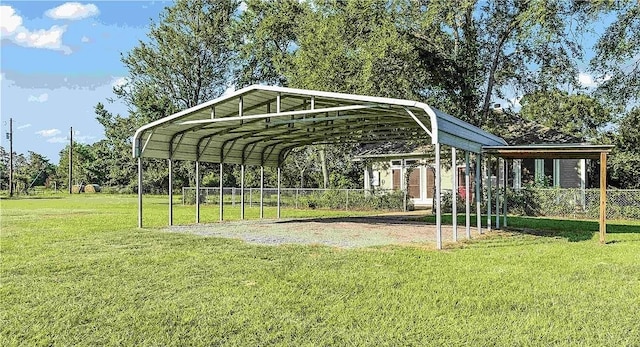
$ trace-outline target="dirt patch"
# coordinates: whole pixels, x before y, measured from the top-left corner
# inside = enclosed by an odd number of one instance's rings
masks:
[[[240,239],[249,243],[267,245],[296,244],[316,244],[347,248],[378,246],[399,244],[422,245],[435,245],[436,237],[436,226],[417,221],[420,216],[414,214],[335,218],[299,219],[265,220],[240,221],[170,227],[166,231],[190,233],[205,236],[220,237]],[[449,226],[442,226],[443,243],[453,242],[453,228]],[[458,226],[458,240],[465,239],[466,234],[464,226]],[[472,227],[472,237],[478,232]]]

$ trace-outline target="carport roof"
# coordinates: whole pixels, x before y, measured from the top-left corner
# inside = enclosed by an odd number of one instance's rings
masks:
[[[438,143],[477,153],[481,152],[483,146],[503,146],[507,144],[503,139],[436,109],[424,103],[407,100],[269,86],[253,85],[147,124],[137,130],[134,136],[133,147],[133,157],[141,157],[270,166],[279,166],[292,148],[307,145],[347,143],[375,143],[405,140],[415,140],[433,144]]]

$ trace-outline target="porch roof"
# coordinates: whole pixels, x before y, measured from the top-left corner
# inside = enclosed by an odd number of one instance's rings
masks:
[[[483,146],[482,154],[489,154],[508,159],[598,159],[602,153],[609,153],[614,146],[612,145],[599,145],[580,143],[565,144],[538,144],[510,146]]]

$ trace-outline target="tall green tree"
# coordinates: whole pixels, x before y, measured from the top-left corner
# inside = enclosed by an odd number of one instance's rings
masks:
[[[296,0],[268,1],[259,0],[245,0],[246,8],[232,28],[235,39],[234,49],[237,53],[234,74],[236,87],[243,87],[254,84],[262,83],[273,85],[288,86],[288,81],[285,73],[291,69],[292,57],[298,45],[297,32],[307,8],[303,2]]]
[[[522,107],[520,113],[524,118],[544,125],[556,130],[564,132],[573,136],[581,138],[585,141],[592,141],[596,140],[597,136],[612,120],[612,116],[611,112],[592,96],[584,94],[569,94],[568,92],[557,89],[553,89],[545,91],[538,91],[524,96],[521,101]]]
[[[118,91],[126,97],[130,104],[139,107],[140,101],[135,98],[141,96],[148,97],[154,94],[156,101],[166,97],[176,109],[185,109],[221,95],[230,83],[231,61],[234,55],[231,49],[230,34],[231,23],[240,1],[228,0],[179,0],[172,6],[165,8],[157,22],[152,21],[148,35],[148,41],[142,41],[131,51],[123,56],[122,60],[129,72],[128,83]]]
[[[96,106],[96,118],[104,126],[106,140],[97,146],[101,158],[105,158],[103,165],[108,171],[107,180],[109,184],[124,185],[135,188],[138,182],[134,181],[136,164],[131,155],[131,139],[136,129],[147,123],[220,96],[231,85],[233,60],[235,52],[232,48],[231,28],[238,9],[239,1],[229,0],[178,0],[162,12],[159,19],[151,23],[147,39],[138,43],[130,52],[123,54],[122,61],[128,70],[127,83],[116,88],[115,92],[129,107],[129,116],[111,115],[101,104]],[[166,163],[162,161],[147,161],[145,169],[145,185],[149,184],[157,189],[166,189]],[[175,178],[176,184],[187,185],[195,180],[193,164],[179,161],[176,166]]]
[[[96,166],[96,155],[92,145],[74,142],[73,146],[72,159],[72,174],[71,178],[72,184],[102,184],[105,179],[105,174],[100,166]],[[66,145],[60,152],[60,159],[56,171],[56,178],[58,187],[68,187],[69,167],[69,150],[70,146]]]
[[[600,95],[624,108],[626,105],[640,102],[640,5],[635,1],[602,1],[592,5],[591,9],[595,14],[595,21],[600,20],[603,15],[614,15],[615,19],[612,24],[608,26],[594,47],[595,55],[590,62],[591,68],[597,75],[596,79],[602,82],[597,91]]]
[[[408,98],[413,97],[411,84],[414,77],[416,56],[411,46],[397,30],[396,21],[400,14],[396,8],[385,2],[370,0],[351,0],[347,1],[331,2],[318,1],[308,3],[312,10],[306,12],[297,29],[298,47],[294,54],[291,69],[285,73],[291,86],[305,88],[389,97]]]
[[[409,13],[406,18],[411,19],[405,29],[420,54],[422,65],[421,74],[426,78],[423,94],[442,98],[445,110],[477,125],[481,125],[491,121],[491,108],[494,98],[505,98],[507,89],[522,94],[563,84],[575,84],[577,73],[575,59],[581,56],[582,51],[574,37],[567,32],[574,26],[582,27],[581,9],[570,2],[537,0],[531,1],[503,0],[481,1],[463,0],[457,1],[424,0],[408,3]]]
[[[640,131],[638,127],[640,124],[640,107],[635,107],[622,118],[619,123],[617,129],[617,133],[614,138],[613,144],[616,146],[613,151],[609,164],[609,173],[610,177],[609,184],[621,188],[636,189],[640,189]]]

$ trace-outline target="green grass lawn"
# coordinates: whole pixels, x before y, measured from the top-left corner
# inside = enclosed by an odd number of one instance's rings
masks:
[[[379,247],[348,250],[321,246],[288,245],[279,247],[251,245],[235,240],[159,231],[167,223],[167,204],[163,197],[145,197],[145,229],[137,229],[137,205],[135,196],[83,195],[62,198],[1,200],[1,309],[0,345],[305,345],[513,345],[640,346],[640,221],[611,221],[607,246],[597,243],[597,222],[510,217],[509,225],[527,228],[527,232],[500,232],[441,251],[418,247]],[[357,212],[299,211],[284,210],[283,216],[353,215]],[[176,223],[193,223],[194,207],[175,206]],[[202,220],[217,221],[218,207],[203,206]],[[227,208],[227,218],[237,217],[238,209]],[[247,217],[254,218],[258,213],[256,208],[247,210]],[[271,208],[266,215],[276,215]]]

